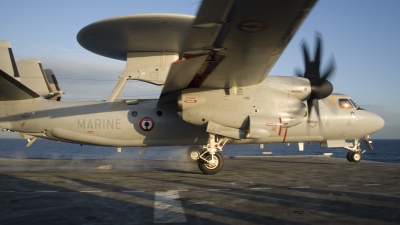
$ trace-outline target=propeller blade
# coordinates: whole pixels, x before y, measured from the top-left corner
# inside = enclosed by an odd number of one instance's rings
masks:
[[[320,36],[316,36],[316,50],[314,60],[314,72],[313,70],[315,76],[319,78],[320,78],[320,66],[321,58],[322,44],[321,46],[322,40]]]
[[[302,74],[299,70],[295,70],[297,76],[306,78],[310,81],[312,91],[311,95],[308,99],[321,99],[326,97],[330,95],[333,91],[333,87],[331,83],[327,80],[333,73],[336,67],[336,64],[333,56],[331,60],[327,70],[321,75],[320,71],[320,67],[322,51],[322,35],[317,32],[316,35],[316,42],[315,55],[313,60],[310,59],[309,51],[307,44],[304,40],[301,45],[303,53],[304,59],[305,70],[302,76],[300,75]]]
[[[330,76],[331,78],[331,76],[336,68],[336,62],[334,57],[333,55],[327,70],[324,73],[321,78],[321,80],[327,80]]]
[[[309,75],[310,69],[310,59],[309,54],[308,47],[306,43],[307,42],[303,42],[302,47],[303,51],[303,55],[305,64],[305,71],[303,76],[306,77]]]
[[[308,121],[306,122],[318,122],[319,120],[319,114],[318,99],[314,98],[307,100],[308,112]],[[315,110],[316,115],[314,115],[313,107]]]

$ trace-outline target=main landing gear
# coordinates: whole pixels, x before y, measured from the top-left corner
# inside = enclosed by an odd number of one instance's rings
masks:
[[[193,162],[194,163],[198,161],[200,155],[203,151],[203,149],[198,146],[190,146],[188,150],[187,151],[187,158],[189,162]]]
[[[360,162],[362,158],[362,154],[367,150],[363,150],[360,148],[360,144],[359,139],[356,139],[355,138],[353,147],[344,147],[349,151],[346,156],[347,160],[350,162]],[[369,149],[373,149],[372,145],[370,144],[373,143],[369,140],[369,136],[366,136],[361,139],[365,142],[365,143]]]
[[[213,174],[217,174],[223,168],[224,162],[223,157],[220,152],[226,143],[228,139],[226,137],[219,139],[217,135],[213,134],[210,133],[209,136],[208,140],[207,145],[203,146],[204,150],[199,156],[198,160],[197,160],[199,168],[204,174],[212,175]]]

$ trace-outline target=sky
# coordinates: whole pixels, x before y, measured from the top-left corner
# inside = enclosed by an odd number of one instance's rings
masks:
[[[385,121],[385,127],[380,131],[372,135],[372,139],[400,139],[400,100],[396,98],[400,95],[400,19],[400,0],[320,0],[315,6],[292,39],[269,74],[290,76],[294,75],[295,69],[303,70],[303,61],[300,44],[305,40],[313,52],[316,31],[321,32],[323,39],[323,49],[322,70],[334,55],[337,66],[334,77],[330,80],[334,87],[334,92],[347,94],[360,106],[381,116]],[[177,13],[195,15],[201,2],[197,0],[75,0],[62,1],[46,0],[37,1],[17,0],[0,0],[0,39],[11,42],[16,60],[23,59],[39,59],[45,68],[51,68],[55,73],[64,93],[62,101],[106,99],[110,93],[118,79],[118,75],[124,70],[125,62],[99,56],[86,50],[77,43],[76,36],[80,29],[96,21],[121,15],[147,13]],[[159,98],[160,87],[136,81],[129,81],[122,97],[127,98]],[[0,132],[0,137],[9,137],[8,133]]]

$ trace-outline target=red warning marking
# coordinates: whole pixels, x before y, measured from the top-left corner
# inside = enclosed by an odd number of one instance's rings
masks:
[[[271,127],[271,131],[276,131],[277,130],[277,126],[279,125],[272,123],[267,123],[266,126],[270,126]]]
[[[151,131],[154,127],[155,124],[153,119],[149,117],[145,117],[140,120],[139,125],[142,130],[148,132],[146,131]]]
[[[283,119],[279,118],[279,131],[278,136],[282,135],[281,134],[282,128],[282,120]]]
[[[91,131],[89,131],[88,129],[87,133],[90,134],[94,134],[94,131],[89,130]]]
[[[241,22],[240,22],[237,26],[239,30],[240,30],[247,33],[254,33],[262,31],[268,28],[270,26],[267,23],[259,20],[249,20]]]
[[[302,93],[304,91],[298,90],[291,90],[291,93]]]
[[[22,128],[25,124],[25,123],[24,121],[21,125]]]
[[[286,141],[286,137],[288,129],[285,129],[284,137],[282,142],[285,142]]]
[[[197,102],[196,99],[188,99],[183,102],[187,103],[196,103]]]

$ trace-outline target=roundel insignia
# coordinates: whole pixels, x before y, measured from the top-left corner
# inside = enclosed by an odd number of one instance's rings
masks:
[[[262,31],[268,28],[269,26],[266,22],[258,20],[248,20],[246,21],[241,22],[236,26],[242,31],[248,33],[254,33]]]
[[[140,120],[139,125],[142,130],[148,132],[146,131],[151,131],[154,127],[155,124],[153,119],[149,117],[145,117]]]

